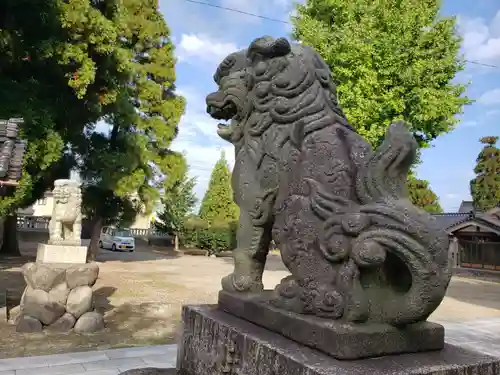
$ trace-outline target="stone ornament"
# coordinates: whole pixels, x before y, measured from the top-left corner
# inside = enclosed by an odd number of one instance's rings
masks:
[[[448,263],[448,236],[437,225],[431,215],[411,205],[405,189],[408,173],[416,157],[417,143],[408,129],[410,125],[400,121],[391,125],[382,144],[375,151],[350,125],[337,101],[336,88],[327,65],[319,55],[308,46],[290,43],[284,38],[263,37],[252,42],[248,49],[231,54],[220,64],[214,76],[219,90],[207,96],[207,110],[214,119],[229,120],[228,124],[219,124],[218,135],[235,146],[235,163],[232,179],[235,200],[240,208],[238,247],[234,252],[235,270],[221,282],[226,292],[254,293],[263,291],[262,276],[270,243],[273,239],[290,274],[278,285],[270,298],[271,305],[291,312],[350,322],[374,322],[400,326],[425,320],[440,304],[445,294],[451,275]]]
[[[19,139],[19,131],[25,121],[21,118],[12,118],[8,120],[0,120],[0,180],[8,180],[16,182],[20,180],[22,173],[23,160],[27,145],[26,141]]]
[[[77,181],[66,179],[59,179],[54,182],[53,196],[54,202],[51,219],[49,223],[49,244],[54,245],[81,245],[81,226],[82,218],[81,209],[82,199],[80,185]]]

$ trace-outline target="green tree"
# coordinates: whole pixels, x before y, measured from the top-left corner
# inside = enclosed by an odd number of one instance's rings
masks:
[[[466,86],[452,81],[457,73],[464,69],[464,62],[459,55],[461,39],[455,32],[456,19],[439,15],[441,0],[351,0],[306,0],[304,5],[297,5],[297,15],[293,19],[293,37],[317,50],[330,67],[337,86],[339,101],[348,119],[358,132],[374,146],[380,144],[390,123],[397,120],[404,120],[411,124],[411,129],[421,147],[426,147],[436,137],[453,129],[458,121],[454,115],[462,112],[463,106],[471,102],[464,94]]]
[[[117,27],[116,42],[127,59],[128,80],[122,82],[111,112],[102,118],[111,126],[109,134],[103,134],[90,131],[79,145],[78,151],[82,161],[81,171],[88,187],[84,202],[88,212],[92,212],[93,232],[89,253],[95,252],[101,227],[104,222],[130,221],[136,213],[149,214],[159,201],[160,197],[159,191],[165,186],[164,178],[174,180],[184,166],[184,156],[168,150],[178,131],[177,127],[185,107],[184,98],[175,95],[175,62],[169,30],[158,8],[158,0],[129,0],[121,3],[119,23]],[[103,210],[102,199],[108,199],[116,203],[113,210]]]
[[[189,219],[188,216],[192,211],[197,201],[195,194],[193,190],[196,184],[196,179],[188,177],[188,169],[186,164],[178,177],[174,178],[169,178],[162,197],[163,211],[158,215],[158,219],[155,223],[155,228],[160,231],[174,236],[174,246],[175,250],[179,250],[179,235],[183,233],[185,220]]]
[[[495,207],[500,206],[500,149],[496,146],[499,136],[489,136],[479,139],[484,146],[476,160],[477,164],[474,170],[476,177],[470,181],[470,190],[473,200],[475,208],[480,211],[486,211]]]
[[[199,213],[200,218],[210,223],[213,223],[217,221],[223,222],[234,221],[238,219],[239,209],[233,200],[233,191],[231,185],[231,173],[224,152],[221,152],[220,158],[216,163],[212,171],[209,183],[208,188],[202,201]]]
[[[20,185],[12,196],[0,199],[0,216],[10,215],[25,202],[39,198],[40,190],[34,188],[41,181],[45,181],[49,187],[53,181],[47,181],[52,165],[60,159],[65,149],[78,163],[86,191],[84,195],[88,213],[102,212],[106,198],[117,203],[120,218],[130,216],[123,211],[125,207],[147,211],[159,197],[158,188],[162,186],[161,177],[174,169],[179,158],[167,149],[177,132],[177,125],[184,108],[184,99],[175,95],[175,79],[173,49],[168,29],[159,10],[157,0],[126,0],[118,3],[113,0],[94,1],[90,0],[7,0],[0,3],[0,13],[9,15],[0,19],[0,118],[23,117],[27,121],[22,134],[29,144],[25,159],[26,167]],[[101,137],[95,134],[94,126],[100,119],[107,122],[113,127],[109,135]],[[99,167],[98,172],[90,172],[90,167],[106,159],[105,168]],[[133,192],[138,194],[139,202],[132,199]],[[130,163],[125,166],[117,155]],[[114,210],[107,210],[103,215],[111,215]]]
[[[443,211],[439,203],[439,200],[436,194],[431,190],[429,182],[425,180],[421,180],[414,177],[410,176],[407,184],[409,195],[410,201],[416,206],[425,210],[430,213],[442,213]]]
[[[9,0],[0,2],[0,14],[9,16],[0,18],[0,114],[0,118],[23,117],[25,121],[21,136],[29,142],[25,158],[25,166],[19,187],[0,198],[0,217],[7,217],[3,244],[16,244],[16,232],[12,230],[16,209],[30,204],[42,196],[46,189],[51,188],[54,179],[59,177],[61,166],[66,165],[64,174],[69,173],[66,156],[72,154],[66,146],[80,138],[86,124],[94,122],[108,110],[116,95],[117,83],[124,74],[119,67],[123,60],[115,45],[116,36],[111,26],[113,22],[90,1],[28,0]],[[7,250],[7,246],[2,246],[2,252]],[[90,18],[94,22],[86,22]],[[75,19],[80,20],[78,25]]]

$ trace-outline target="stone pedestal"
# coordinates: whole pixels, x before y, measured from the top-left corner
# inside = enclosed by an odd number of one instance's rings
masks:
[[[337,359],[348,360],[394,354],[419,352],[433,350],[441,350],[444,346],[444,327],[438,324],[425,321],[399,328],[386,324],[378,324],[372,323],[358,324],[324,319],[311,315],[297,314],[274,307],[269,302],[273,295],[272,291],[252,295],[239,294],[222,291],[219,294],[219,307],[230,314],[270,330],[302,344],[321,351]]]
[[[20,309],[21,313],[15,324],[18,332],[36,332],[45,329],[61,332],[66,332],[74,329],[75,332],[94,332],[103,328],[104,324],[102,315],[94,310],[92,287],[98,278],[99,268],[96,263],[84,264],[52,263],[26,263],[22,270],[27,286],[21,299]]]
[[[183,311],[184,334],[179,345],[177,368],[177,375],[219,375],[223,374],[260,375],[343,375],[368,374],[372,375],[423,374],[457,375],[462,374],[489,375],[500,374],[500,360],[461,348],[446,344],[442,350],[408,354],[395,355],[359,360],[337,360],[327,355],[248,322],[230,315],[220,310],[215,306],[203,305],[201,306],[184,306]],[[145,375],[164,374],[151,369],[150,372],[127,372],[127,374]]]
[[[36,262],[39,263],[57,263],[82,264],[86,263],[87,252],[88,250],[86,246],[65,245],[43,244],[38,244]]]

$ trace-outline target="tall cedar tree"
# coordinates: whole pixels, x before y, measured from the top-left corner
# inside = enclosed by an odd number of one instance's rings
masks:
[[[414,178],[416,177],[411,176],[408,180],[407,186],[410,200],[414,205],[421,208],[430,213],[442,213],[443,211],[439,203],[439,200],[436,194],[430,189],[429,182],[425,180],[421,180]]]
[[[8,217],[2,239],[5,244],[17,244],[15,225],[15,212],[20,207],[26,207],[42,196],[44,192],[52,187],[54,179],[67,176],[75,161],[68,146],[80,140],[86,124],[95,122],[104,114],[110,111],[120,81],[126,76],[119,67],[121,57],[115,46],[116,34],[109,19],[87,1],[33,0],[7,0],[0,2],[0,14],[9,16],[0,17],[0,112],[0,118],[23,117],[25,121],[21,136],[28,141],[28,146],[23,174],[19,187],[5,197],[0,197],[0,217]],[[109,2],[101,2],[103,7],[109,6]],[[1,252],[7,251],[9,246],[3,246]]]
[[[224,152],[222,152],[220,158],[215,165],[212,171],[208,188],[202,201],[199,213],[200,218],[211,224],[215,222],[228,222],[238,220],[239,212],[238,206],[234,203],[233,196],[233,191],[231,185],[231,173]]]
[[[470,189],[474,204],[476,210],[482,211],[486,211],[492,208],[500,206],[500,149],[496,146],[499,136],[489,136],[479,139],[484,146],[476,160],[477,164],[474,170],[476,177],[470,181]]]
[[[118,4],[113,0],[94,1],[88,0],[7,0],[0,3],[0,13],[9,15],[0,19],[0,118],[20,116],[26,119],[23,136],[29,143],[23,177],[13,196],[0,199],[0,216],[5,216],[39,198],[58,176],[52,171],[64,164],[67,172],[77,159],[88,188],[84,193],[88,213],[99,210],[109,216],[113,210],[106,210],[108,203],[113,202],[118,216],[132,216],[137,208],[150,209],[158,195],[155,177],[175,168],[180,157],[167,149],[177,130],[176,126],[184,109],[184,100],[174,95],[174,62],[168,29],[158,11],[158,2],[151,0],[126,0]],[[101,138],[93,132],[93,125],[101,118],[114,125],[110,137]],[[139,204],[124,198],[125,193],[137,187]],[[106,167],[89,174],[90,167],[107,158]],[[116,149],[135,161],[124,169],[121,157]],[[100,154],[90,156],[91,151]],[[12,231],[3,231],[7,236]],[[148,157],[152,163],[144,162]]]
[[[84,205],[93,223],[92,239],[89,253],[95,252],[101,227],[104,222],[115,222],[130,223],[137,212],[148,214],[154,209],[160,198],[159,190],[166,185],[165,179],[175,181],[185,165],[183,155],[168,150],[178,131],[178,125],[185,106],[184,99],[175,95],[175,62],[172,43],[169,30],[159,9],[157,0],[125,0],[115,9],[116,35],[116,44],[126,62],[124,68],[129,72],[128,81],[122,82],[112,112],[103,118],[111,127],[109,134],[105,134],[89,131],[78,149],[82,159],[81,168],[85,188],[84,197]],[[112,209],[102,204],[103,201],[114,202]]]
[[[441,0],[352,0],[306,0],[304,4],[297,5],[297,15],[292,18],[294,38],[312,47],[319,52],[331,69],[333,78],[337,85],[339,101],[348,119],[358,132],[375,147],[380,144],[389,125],[396,120],[404,120],[411,125],[411,129],[420,147],[428,147],[432,141],[441,134],[451,131],[458,122],[456,115],[463,112],[463,106],[471,102],[464,94],[467,86],[452,82],[456,74],[464,69],[464,61],[459,55],[461,40],[455,31],[456,22],[454,18],[439,16]]]
[[[158,220],[155,221],[155,228],[160,231],[174,236],[174,247],[177,251],[179,247],[179,235],[183,232],[185,220],[187,220],[189,215],[192,211],[197,201],[194,191],[197,179],[188,177],[188,168],[186,163],[180,172],[179,176],[169,178],[168,183],[163,193],[162,200],[163,210],[158,216]]]

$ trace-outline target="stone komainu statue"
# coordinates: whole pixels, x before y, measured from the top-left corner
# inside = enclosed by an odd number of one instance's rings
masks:
[[[442,301],[450,279],[447,254],[448,238],[429,214],[413,206],[408,199],[405,189],[409,170],[416,157],[417,143],[402,121],[390,126],[381,146],[375,150],[350,126],[337,101],[336,90],[328,66],[310,47],[290,44],[285,38],[262,37],[252,42],[248,49],[228,55],[219,66],[214,76],[220,90],[207,96],[207,110],[214,119],[230,120],[229,124],[219,124],[218,135],[235,145],[235,163],[232,179],[234,198],[240,209],[239,227],[237,235],[238,247],[234,252],[235,266],[234,272],[222,280],[223,290],[235,292],[260,292],[263,288],[262,277],[270,242],[274,240],[291,275],[276,287],[272,301],[274,305],[294,312],[350,321],[369,321],[403,325],[426,319]]]
[[[54,182],[53,199],[54,201],[51,219],[49,223],[49,244],[62,245],[81,245],[81,220],[82,222],[81,207],[82,199],[80,185],[77,181],[65,179],[61,179]]]

